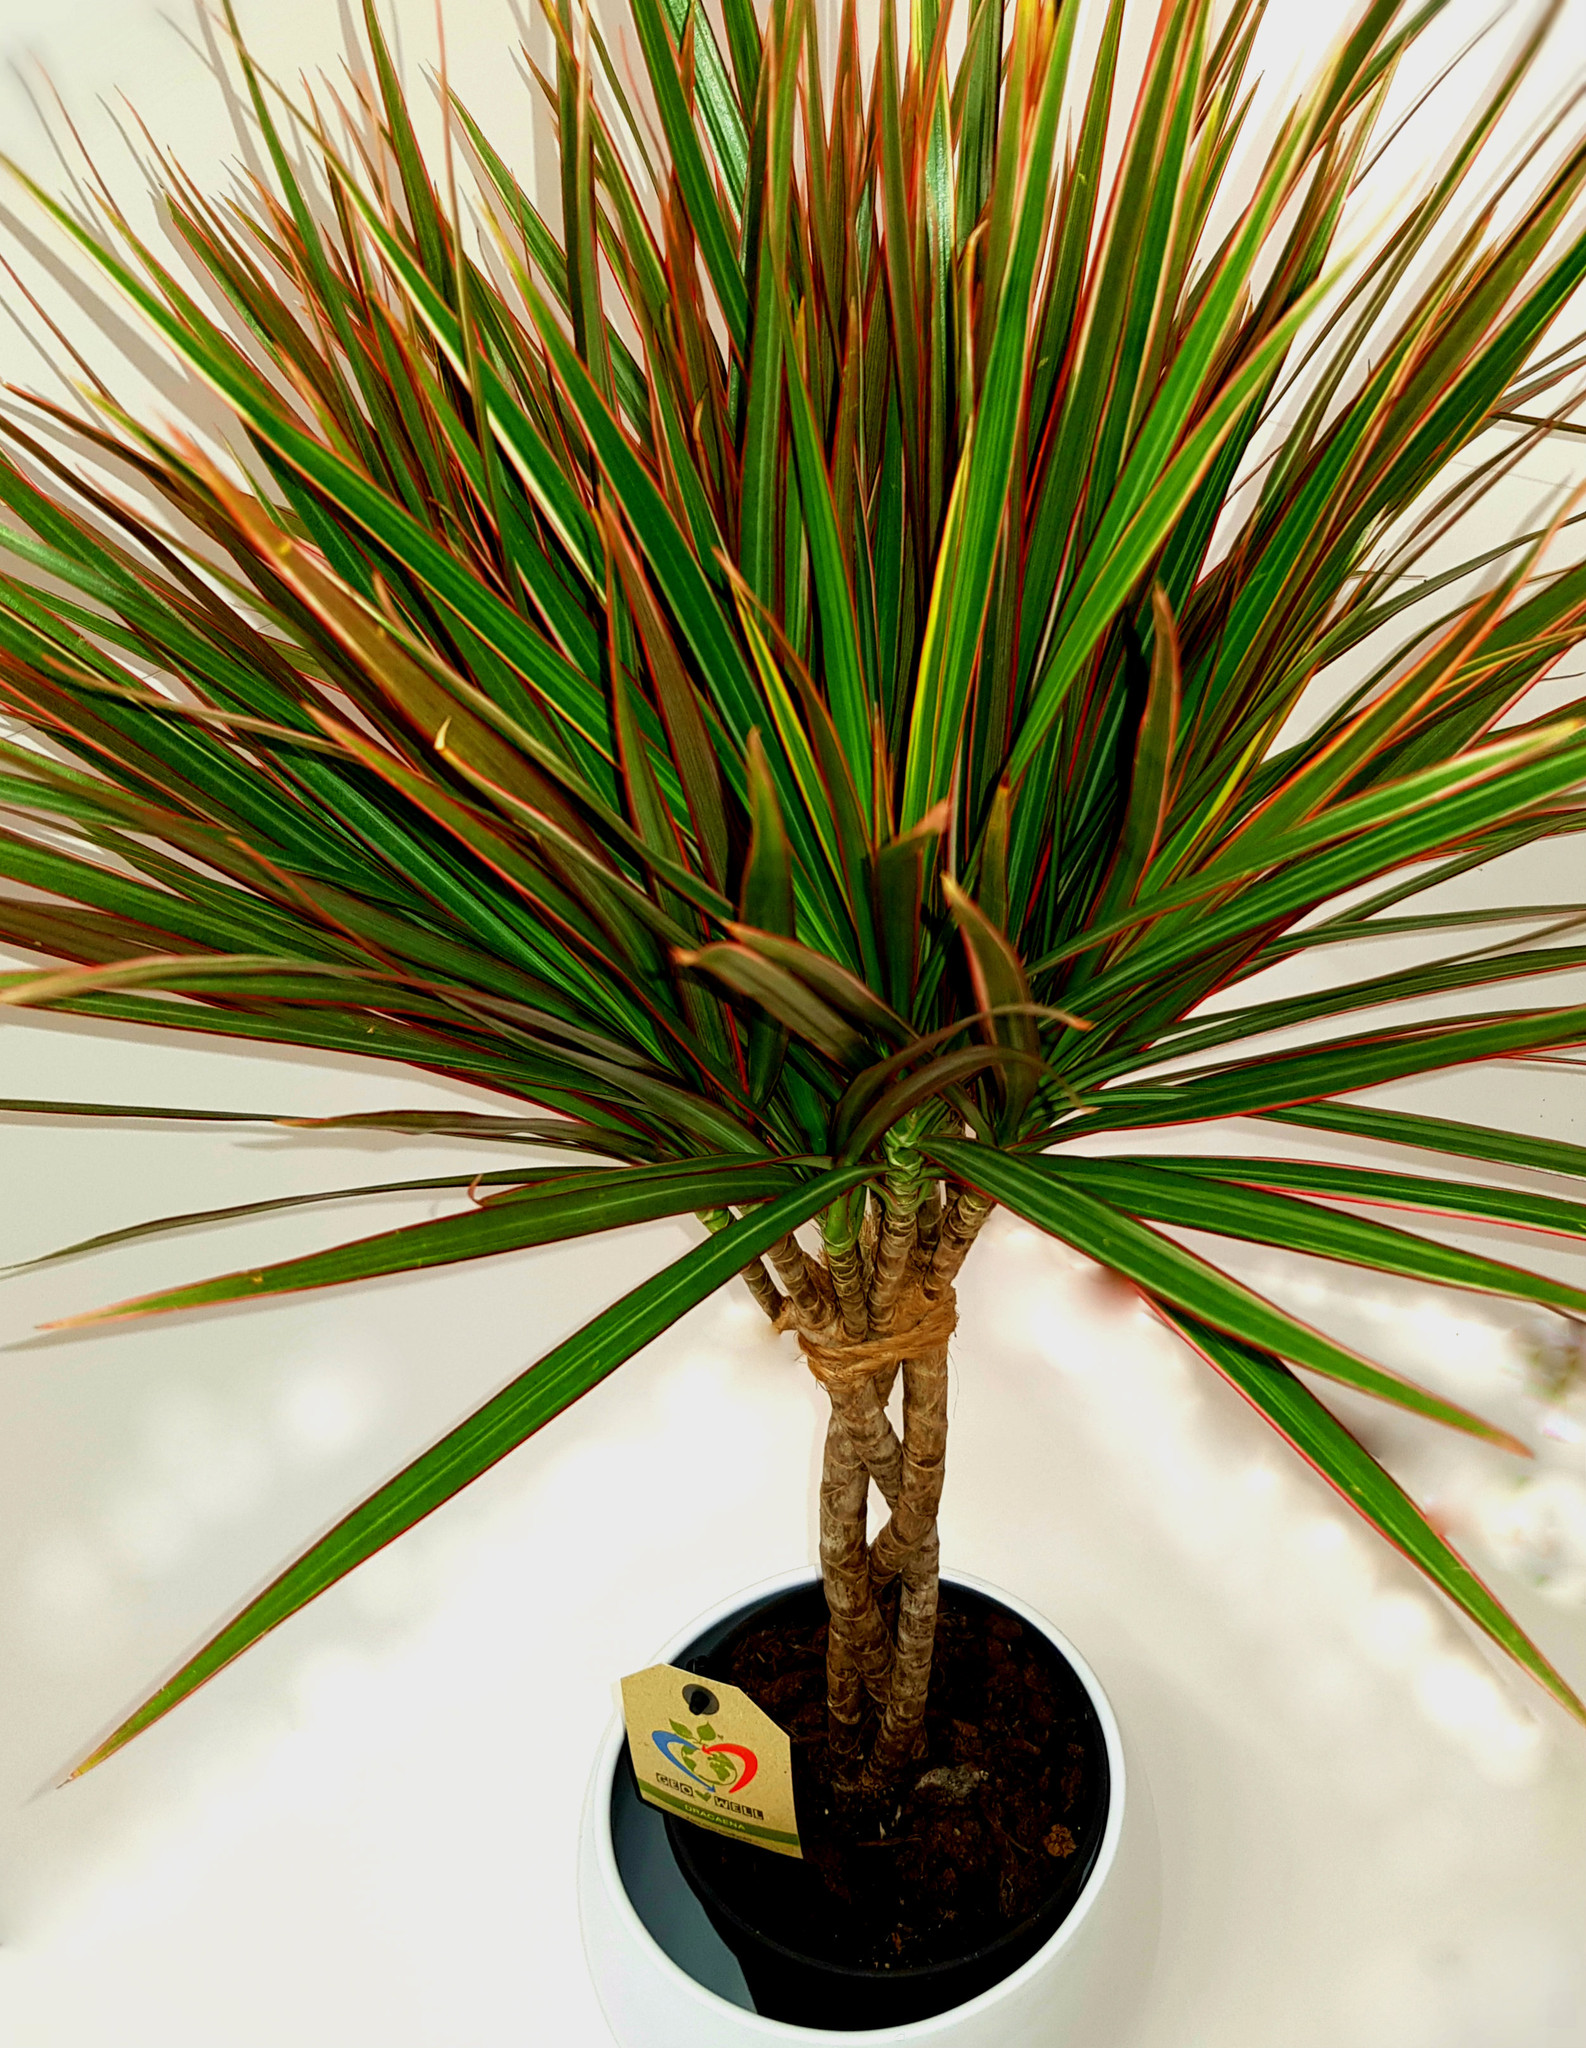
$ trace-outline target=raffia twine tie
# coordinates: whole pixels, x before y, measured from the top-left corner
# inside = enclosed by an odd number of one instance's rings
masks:
[[[955,1331],[958,1319],[955,1299],[951,1293],[931,1303],[918,1291],[898,1303],[895,1327],[884,1335],[859,1342],[842,1338],[823,1344],[802,1331],[799,1340],[805,1361],[814,1377],[825,1387],[855,1383],[946,1346]]]

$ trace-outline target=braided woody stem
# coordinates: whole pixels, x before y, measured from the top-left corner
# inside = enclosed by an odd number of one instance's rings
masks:
[[[928,1691],[939,1598],[939,1546],[937,1516],[945,1473],[948,1420],[947,1346],[937,1340],[904,1364],[904,1425],[900,1483],[889,1520],[870,1550],[870,1577],[874,1591],[898,1578],[900,1590],[891,1683],[878,1734],[864,1776],[872,1788],[884,1788],[915,1753],[920,1739]],[[972,1190],[958,1189],[945,1208],[921,1280],[917,1329],[924,1336],[936,1317],[955,1308],[955,1279],[992,1205]]]
[[[866,1197],[862,1188],[858,1192],[858,1208],[848,1198],[839,1199],[823,1214],[821,1228],[827,1274],[833,1289],[845,1336],[852,1342],[863,1342],[869,1333],[869,1312],[860,1239]]]
[[[951,1302],[937,1304],[923,1325],[914,1313],[920,1297],[910,1298],[910,1328],[891,1337],[854,1344],[839,1327],[824,1340],[800,1336],[809,1368],[827,1391],[833,1407],[826,1438],[820,1499],[821,1562],[830,1617],[827,1654],[829,1735],[840,1781],[859,1780],[860,1726],[866,1692],[885,1711],[892,1694],[893,1644],[875,1598],[876,1588],[866,1536],[866,1510],[870,1480],[875,1480],[889,1506],[897,1506],[906,1458],[885,1416],[885,1402],[904,1346],[918,1343],[921,1329],[943,1344],[955,1314]]]
[[[841,1320],[843,1341],[833,1353],[806,1352],[812,1370],[828,1392],[835,1415],[869,1474],[889,1504],[895,1499],[900,1478],[901,1447],[884,1411],[894,1373],[886,1372],[886,1388],[878,1388],[875,1373],[853,1369],[869,1337],[869,1310],[861,1232],[864,1209],[853,1212],[836,1203],[823,1220],[823,1241],[827,1267]],[[829,1371],[821,1363],[822,1355],[832,1363]],[[858,1511],[862,1522],[864,1501]]]
[[[889,1167],[881,1190],[881,1221],[878,1233],[869,1303],[869,1320],[872,1331],[884,1334],[892,1329],[900,1296],[918,1245],[917,1219],[930,1191],[925,1163],[915,1144],[911,1120],[905,1118],[886,1133],[883,1143]]]
[[[799,1331],[822,1334],[829,1331],[835,1316],[835,1305],[825,1273],[807,1254],[791,1232],[771,1246],[766,1255],[784,1286]]]
[[[754,1299],[773,1325],[780,1326],[787,1301],[758,1256],[743,1268],[740,1274]]]
[[[890,1689],[866,1777],[884,1785],[910,1757],[916,1747],[926,1704],[938,1598],[938,1554],[937,1517],[945,1470],[948,1416],[946,1346],[939,1346],[909,1360],[904,1367],[904,1425],[901,1486],[889,1520],[870,1550],[870,1580],[875,1591],[901,1576],[896,1645]]]
[[[918,1747],[928,1690],[939,1596],[937,1515],[944,1477],[947,1433],[948,1341],[956,1321],[956,1278],[992,1204],[973,1190],[958,1187],[944,1204],[913,1142],[888,1139],[888,1172],[874,1213],[832,1210],[822,1221],[824,1260],[813,1259],[790,1234],[766,1254],[786,1290],[785,1300],[761,1267],[779,1319],[794,1326],[807,1363],[831,1400],[820,1489],[820,1557],[829,1613],[827,1667],[829,1735],[839,1784],[883,1790]],[[867,1542],[867,1504],[873,1482],[891,1513],[873,1544]],[[880,1711],[880,1725],[868,1760],[861,1753],[867,1697]],[[898,1373],[904,1380],[902,1440],[885,1412]],[[889,1629],[877,1596],[895,1581],[898,1586],[897,1627]]]
[[[741,1269],[740,1274],[753,1297],[773,1324],[780,1326],[786,1305],[785,1300],[760,1258],[756,1256]],[[714,1234],[730,1226],[735,1218],[728,1208],[699,1211],[699,1220]]]
[[[924,1283],[924,1292],[931,1298],[951,1288],[965,1259],[993,1206],[989,1198],[968,1187],[959,1187],[945,1208]]]
[[[828,1425],[820,1491],[820,1556],[829,1616],[827,1656],[828,1732],[840,1774],[849,1775],[860,1762],[860,1729],[865,1693],[881,1701],[887,1696],[892,1658],[892,1644],[872,1588],[865,1537],[865,1505],[870,1477],[834,1406]]]

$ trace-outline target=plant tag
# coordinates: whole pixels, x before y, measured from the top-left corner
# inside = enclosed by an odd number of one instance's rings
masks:
[[[790,1737],[739,1688],[661,1664],[622,1679],[621,1688],[629,1750],[641,1796],[650,1804],[712,1830],[793,1857],[802,1858],[793,1796]]]

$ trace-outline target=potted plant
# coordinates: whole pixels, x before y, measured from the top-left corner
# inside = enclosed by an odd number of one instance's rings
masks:
[[[1418,1215],[1580,1235],[1586,1203],[1514,1188],[1510,1167],[1586,1177],[1586,1149],[1350,1098],[1406,1076],[1573,1046],[1586,1009],[1536,1005],[1532,978],[1584,964],[1567,905],[1423,911],[1424,893],[1511,850],[1579,829],[1586,700],[1534,713],[1527,696],[1586,630],[1586,567],[1542,565],[1554,525],[1433,570],[1417,565],[1574,403],[1580,342],[1555,330],[1586,269],[1586,135],[1548,129],[1506,169],[1502,206],[1451,232],[1556,8],[1511,51],[1437,169],[1346,259],[1396,69],[1438,12],[1371,0],[1262,140],[1248,130],[1254,1],[1162,0],[1133,100],[1119,86],[1125,0],[1083,28],[1076,5],[976,0],[954,63],[946,8],[917,6],[906,50],[888,0],[872,62],[851,4],[826,50],[806,4],[631,0],[651,106],[645,110],[590,16],[559,0],[542,94],[562,163],[558,229],[445,83],[445,159],[426,164],[372,4],[359,89],[296,98],[235,47],[268,176],[222,204],[153,160],[180,266],[140,238],[97,181],[71,206],[32,190],[71,248],[230,416],[229,441],[149,425],[95,379],[77,412],[40,397],[0,418],[0,698],[15,735],[0,742],[0,939],[56,963],[3,976],[0,1002],[389,1059],[494,1091],[501,1111],[330,1120],[489,1142],[450,1216],[104,1308],[97,1317],[152,1315],[478,1258],[670,1215],[700,1218],[698,1245],[561,1343],[311,1545],[82,1763],[88,1770],[524,1440],[707,1295],[741,1279],[831,1396],[820,1495],[821,1605],[672,1647],[795,1707],[815,1843],[800,1874],[874,1934],[876,1883],[915,1901],[872,1979],[957,1954],[949,1919],[1006,1921],[1008,1983],[1034,1981],[1070,1853],[1097,1874],[1123,1768],[1102,1695],[1037,1620],[970,1588],[942,1595],[937,1544],[957,1274],[996,1204],[1113,1270],[1476,1624],[1577,1716],[1582,1702],[1295,1368],[1494,1442],[1503,1432],[1301,1323],[1174,1234],[1185,1229],[1581,1313],[1586,1293],[1512,1261],[1449,1246]],[[1350,1164],[1263,1157],[1268,1122],[1362,1140]],[[1012,1793],[981,1754],[1017,1690],[1032,1767]],[[960,1872],[943,1836],[1006,1834],[1014,1791],[1043,1832]],[[1213,1157],[1129,1135],[1236,1117],[1246,1150]],[[1413,972],[1363,972],[1356,950],[1389,933],[1433,942]],[[913,1828],[878,1881],[855,1879],[854,1844]],[[1301,960],[1304,993],[1258,992],[1258,976]]]

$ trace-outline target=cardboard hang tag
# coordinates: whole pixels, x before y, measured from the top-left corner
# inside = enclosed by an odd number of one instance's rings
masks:
[[[672,1666],[659,1665],[621,1679],[621,1690],[629,1750],[641,1796],[650,1804],[719,1833],[795,1858],[802,1857],[792,1786],[790,1737],[740,1689]]]

